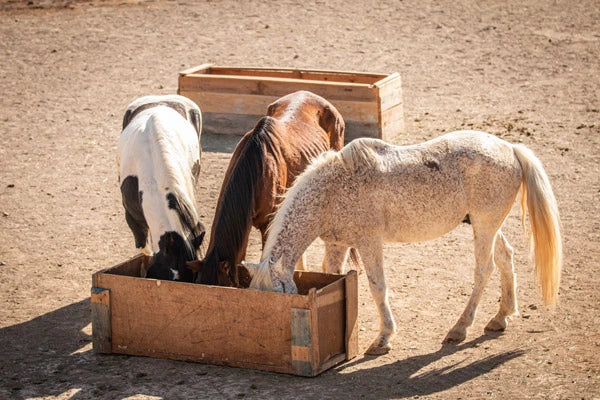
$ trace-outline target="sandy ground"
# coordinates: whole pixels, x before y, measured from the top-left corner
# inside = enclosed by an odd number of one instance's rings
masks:
[[[371,398],[518,398],[581,399],[600,398],[600,261],[600,77],[600,4],[596,1],[396,1],[159,1],[155,2],[0,0],[0,398],[119,398]],[[499,282],[497,271],[492,277],[466,342],[442,347],[441,341],[462,311],[472,287],[473,262],[471,229],[466,225],[437,240],[418,244],[388,244],[384,250],[393,311],[399,327],[392,352],[382,357],[360,357],[310,379],[249,370],[127,356],[98,356],[92,352],[89,297],[92,273],[134,255],[133,240],[125,222],[118,189],[115,149],[125,106],[138,95],[176,93],[178,71],[206,62],[244,66],[276,66],[400,73],[403,81],[407,133],[392,140],[399,144],[415,143],[455,129],[474,127],[529,146],[543,162],[552,181],[562,214],[565,254],[559,305],[554,312],[544,309],[532,275],[518,209],[514,207],[503,230],[515,248],[520,317],[515,317],[503,335],[485,335],[482,329],[498,308]],[[237,137],[203,135],[202,179],[198,188],[198,209],[205,224],[210,225],[223,174]],[[364,351],[377,332],[378,318],[363,276],[359,276],[360,346]],[[309,262],[318,269],[322,248],[318,242],[311,247]],[[249,258],[259,258],[259,245],[254,236]]]

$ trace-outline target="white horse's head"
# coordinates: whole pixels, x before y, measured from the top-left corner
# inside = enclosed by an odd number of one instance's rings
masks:
[[[250,286],[251,289],[266,291],[271,291],[283,293],[297,293],[296,285],[293,281],[293,276],[288,279],[283,272],[281,266],[282,262],[281,259],[274,261],[269,257],[258,264],[243,262],[242,263],[246,268],[252,278]]]

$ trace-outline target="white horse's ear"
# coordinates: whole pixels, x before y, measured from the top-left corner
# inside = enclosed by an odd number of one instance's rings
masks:
[[[259,265],[260,264],[254,264],[243,261],[241,263],[246,269],[251,277],[254,277],[258,269]]]

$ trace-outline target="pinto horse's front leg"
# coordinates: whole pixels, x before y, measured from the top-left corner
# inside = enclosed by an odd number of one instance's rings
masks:
[[[383,248],[381,239],[377,239],[364,242],[358,247],[369,281],[369,287],[377,306],[380,318],[380,331],[378,336],[367,350],[365,354],[376,355],[386,354],[391,350],[392,346],[390,342],[396,331],[396,327],[389,303],[388,294],[383,268]]]

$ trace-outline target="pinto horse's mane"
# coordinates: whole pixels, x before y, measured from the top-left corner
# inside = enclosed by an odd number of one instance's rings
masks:
[[[246,236],[252,226],[252,216],[256,194],[259,189],[260,182],[267,153],[272,154],[277,160],[282,157],[275,141],[279,136],[276,127],[276,121],[268,115],[259,120],[254,129],[245,136],[240,144],[242,146],[236,162],[231,164],[224,179],[224,188],[219,199],[212,229],[210,241],[205,260],[206,264],[201,277],[201,283],[217,282],[217,261],[227,261],[233,266],[236,262],[235,257],[243,247]]]

